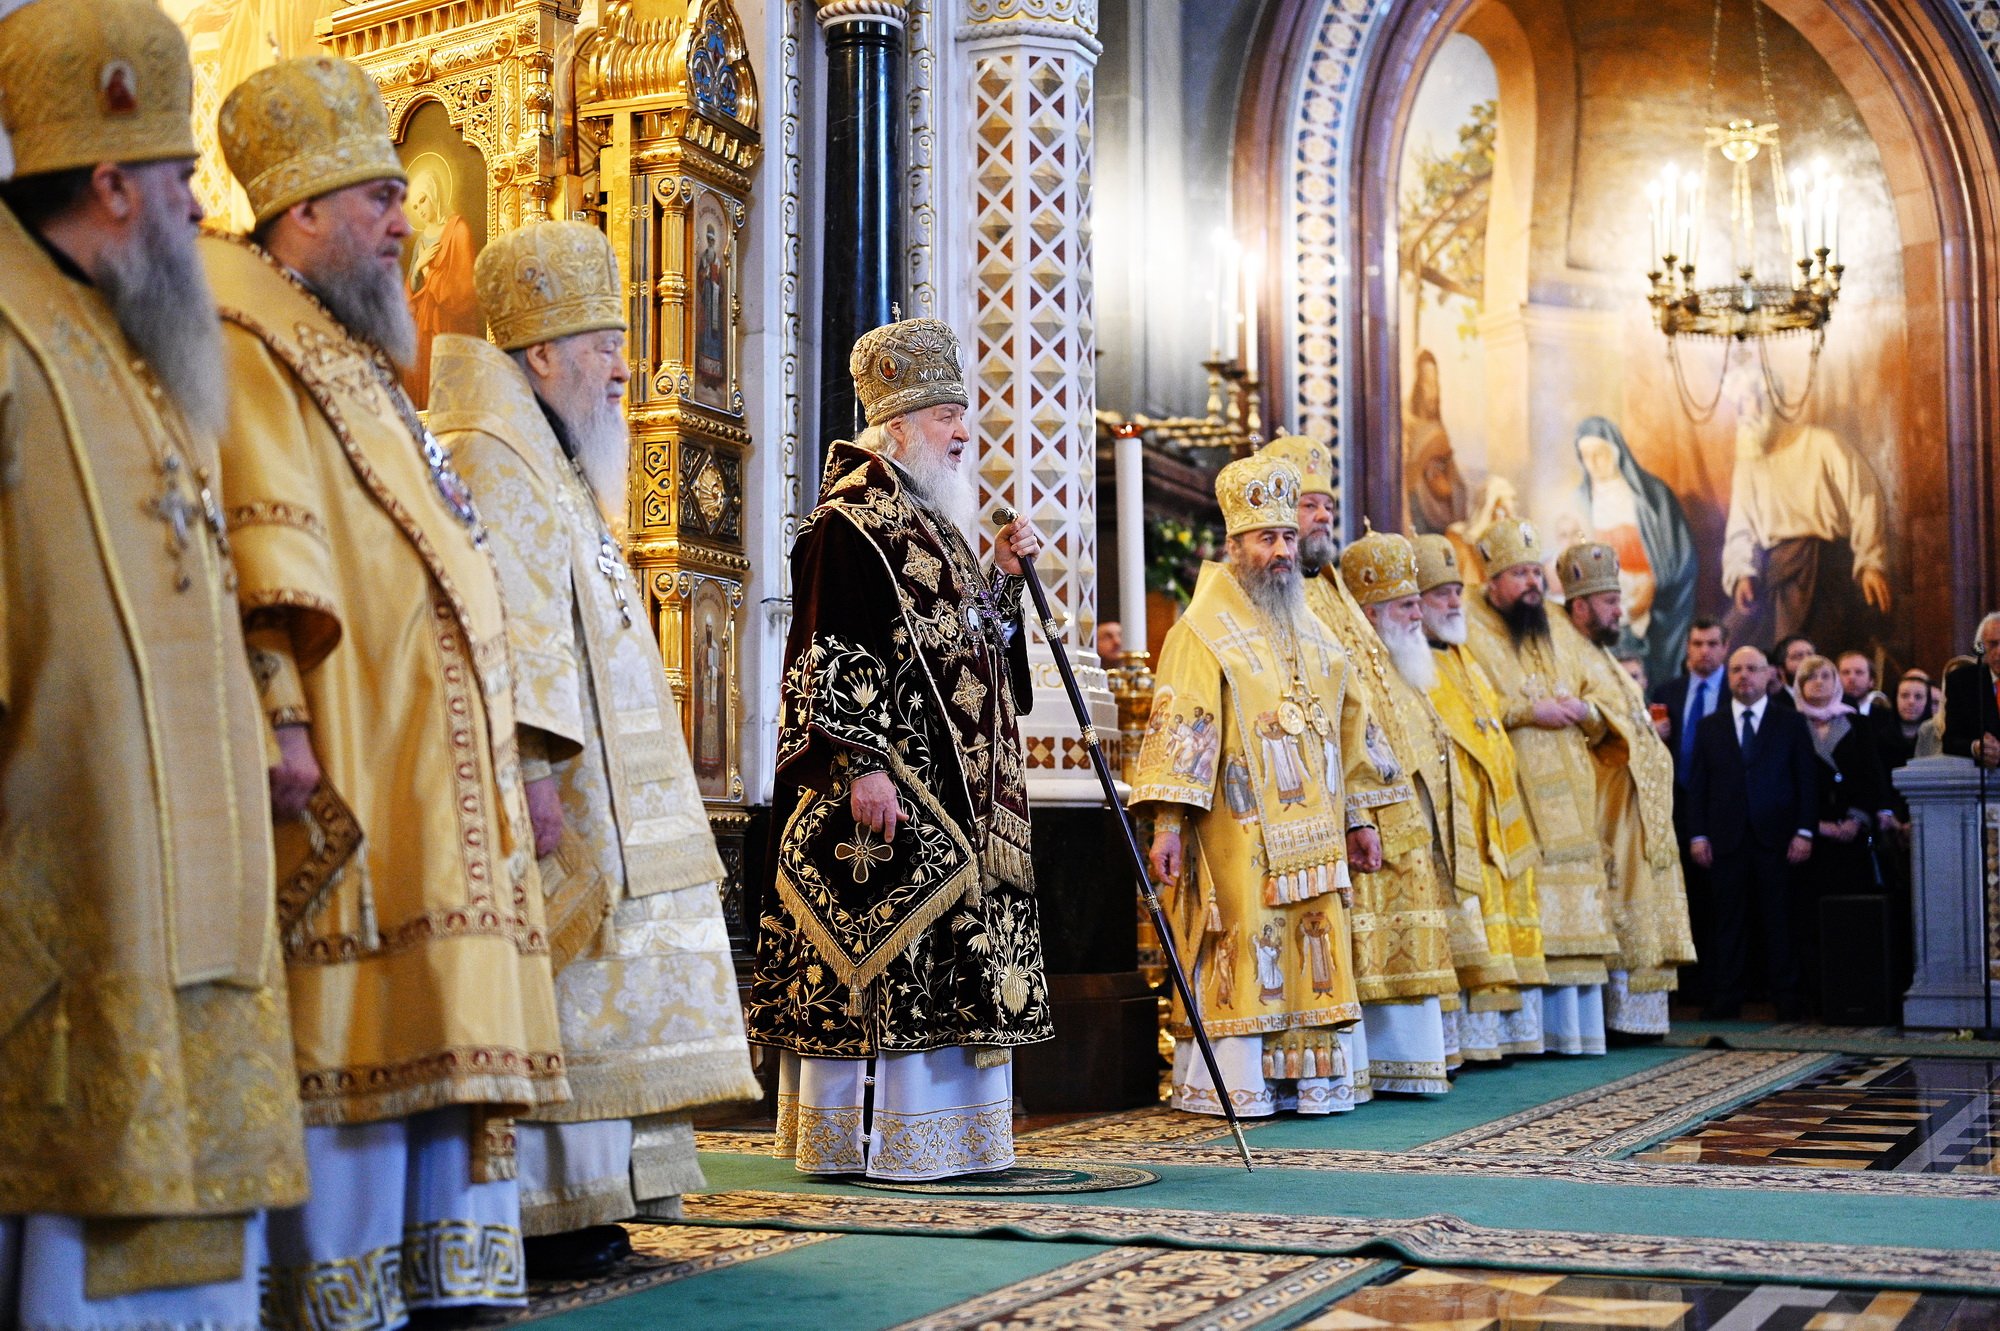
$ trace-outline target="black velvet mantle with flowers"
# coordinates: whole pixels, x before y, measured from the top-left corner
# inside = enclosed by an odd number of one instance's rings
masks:
[[[1017,718],[1030,695],[1018,586],[982,571],[960,532],[917,500],[898,470],[872,451],[841,441],[828,454],[826,488],[792,552],[795,611],[782,690],[770,904],[759,925],[747,1020],[751,1040],[813,1056],[852,1057],[963,1046],[999,1049],[1046,1039],[1051,1033]],[[888,843],[855,824],[848,801],[853,781],[878,770],[890,774],[906,819]]]

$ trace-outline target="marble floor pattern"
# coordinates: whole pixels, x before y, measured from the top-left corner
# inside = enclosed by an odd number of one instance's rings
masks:
[[[1391,1331],[1592,1331],[1596,1328],[1643,1328],[1647,1331],[2000,1331],[2000,1299],[1896,1291],[1832,1290],[1781,1284],[1727,1284],[1696,1280],[1620,1279],[1407,1267],[1380,1282],[1354,1292],[1294,1326],[1299,1331]]]
[[[1932,1174],[2000,1175],[2000,1062],[1986,1060],[1848,1057],[1790,1087],[1760,1097],[1639,1153],[1634,1159],[1653,1163],[1768,1166]]]

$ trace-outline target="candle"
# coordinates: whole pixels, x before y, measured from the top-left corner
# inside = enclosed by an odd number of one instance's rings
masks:
[[[1662,256],[1661,239],[1661,212],[1660,185],[1658,181],[1652,181],[1646,187],[1649,211],[1649,247],[1647,261],[1649,266],[1660,262]]]
[[[1238,285],[1238,263],[1242,248],[1224,228],[1218,228],[1216,235],[1220,258],[1221,274],[1217,298],[1218,350],[1225,361],[1234,359],[1237,353]]]
[[[1244,252],[1241,264],[1243,284],[1244,336],[1243,360],[1246,373],[1254,377],[1258,371],[1259,330],[1258,313],[1258,288],[1261,275],[1261,252],[1254,250]]]
[[[1148,636],[1145,577],[1142,439],[1137,433],[1114,439],[1116,497],[1117,546],[1119,556],[1118,609],[1127,651],[1147,651]],[[1119,663],[1106,661],[1107,666]]]

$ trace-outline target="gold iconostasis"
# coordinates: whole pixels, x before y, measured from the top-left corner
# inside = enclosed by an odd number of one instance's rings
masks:
[[[738,258],[760,155],[758,92],[737,14],[722,0],[606,0],[584,13],[580,0],[448,0],[395,6],[338,4],[330,0],[165,0],[190,39],[196,74],[196,124],[204,150],[196,185],[214,220],[241,229],[249,212],[214,143],[215,112],[225,94],[250,73],[281,58],[328,53],[360,63],[379,83],[409,182],[405,279],[419,331],[419,355],[405,382],[420,408],[428,398],[430,345],[440,333],[485,333],[473,285],[473,260],[492,236],[549,217],[592,220],[609,233],[629,283],[633,461],[626,517],[627,553],[647,595],[686,728],[699,785],[732,862],[748,818],[741,741],[740,633],[750,564],[743,528],[745,461],[754,444],[741,388],[742,316]]]

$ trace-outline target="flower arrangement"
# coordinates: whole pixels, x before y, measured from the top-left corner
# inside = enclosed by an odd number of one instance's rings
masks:
[[[1183,608],[1189,603],[1202,563],[1223,557],[1224,539],[1222,528],[1212,524],[1192,524],[1181,517],[1149,517],[1145,529],[1146,585],[1149,591],[1163,592],[1173,597]]]

